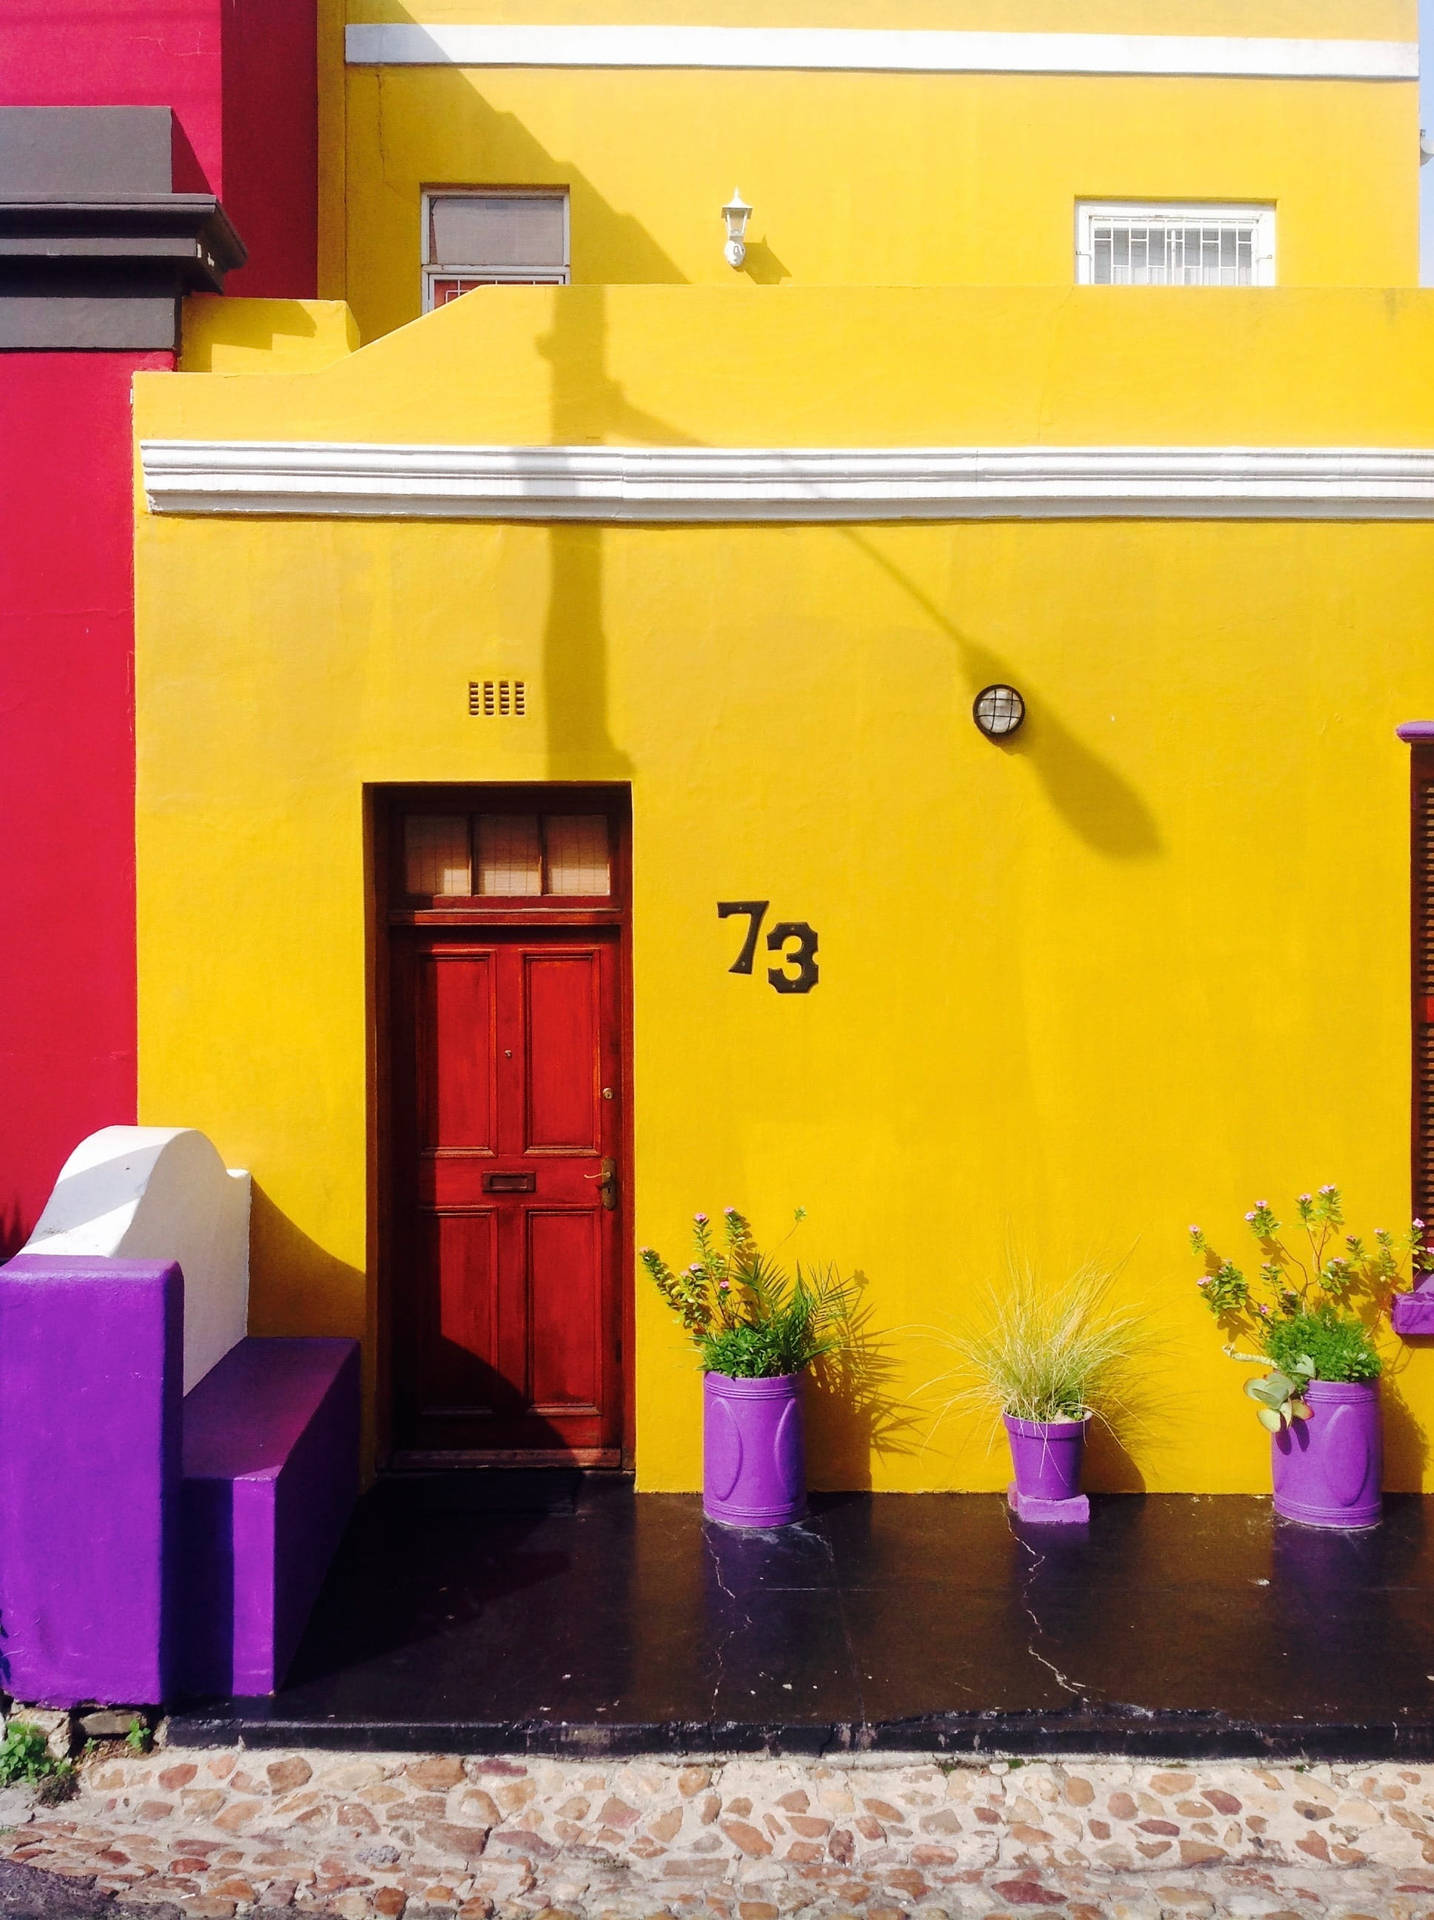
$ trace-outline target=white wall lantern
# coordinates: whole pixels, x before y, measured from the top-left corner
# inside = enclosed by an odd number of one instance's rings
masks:
[[[721,209],[728,235],[724,251],[725,259],[732,268],[739,269],[746,259],[745,235],[752,207],[743,200],[738,189],[734,189],[733,198]]]

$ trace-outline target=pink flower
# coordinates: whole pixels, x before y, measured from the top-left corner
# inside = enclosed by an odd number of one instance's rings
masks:
[[[1209,1276],[1198,1279],[1196,1282],[1197,1287],[1204,1288],[1210,1285]]]
[[[1425,1225],[1424,1220],[1416,1218],[1412,1223],[1414,1229],[1422,1231]]]
[[[709,1216],[704,1213],[698,1213],[694,1215],[694,1223],[700,1226],[708,1223]]]
[[[1253,1222],[1256,1217],[1256,1212],[1252,1210],[1246,1213],[1244,1217],[1247,1222]]]

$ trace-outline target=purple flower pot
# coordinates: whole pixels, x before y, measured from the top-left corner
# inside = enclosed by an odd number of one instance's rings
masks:
[[[1378,1382],[1335,1383],[1310,1381],[1303,1396],[1311,1408],[1311,1416],[1272,1436],[1272,1467],[1275,1511],[1283,1517],[1310,1526],[1343,1529],[1367,1528],[1378,1524],[1382,1516],[1382,1422]]]
[[[1089,1518],[1089,1502],[1079,1491],[1087,1421],[1034,1422],[1003,1415],[1010,1445],[1015,1476],[1007,1498],[1021,1519],[1056,1522],[1083,1522]]]
[[[805,1459],[801,1374],[761,1379],[737,1379],[709,1371],[704,1377],[704,1512],[708,1518],[728,1526],[765,1529],[787,1525],[802,1518],[806,1510]]]

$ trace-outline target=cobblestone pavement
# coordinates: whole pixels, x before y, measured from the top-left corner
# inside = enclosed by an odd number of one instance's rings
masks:
[[[102,1753],[83,1762],[78,1796],[50,1809],[15,1791],[0,1795],[0,1857],[31,1871],[0,1869],[0,1912],[64,1919],[142,1905],[167,1904],[198,1920],[297,1907],[340,1920],[517,1920],[527,1916],[755,1920],[856,1915],[868,1920],[1028,1914],[1043,1908],[1077,1920],[1188,1920],[1223,1914],[1283,1920],[1434,1920],[1434,1767],[1214,1764],[1162,1767],[1111,1762],[943,1763],[900,1758],[577,1761],[162,1749],[148,1756]],[[71,1883],[72,1906],[55,1906],[53,1874]]]

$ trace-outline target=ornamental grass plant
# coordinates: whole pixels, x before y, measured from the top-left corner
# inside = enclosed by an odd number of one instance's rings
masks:
[[[943,1392],[942,1418],[951,1411],[985,1415],[997,1429],[1005,1416],[1041,1424],[1095,1418],[1113,1430],[1133,1423],[1141,1396],[1140,1356],[1153,1345],[1147,1312],[1115,1302],[1112,1291],[1121,1268],[1088,1259],[1061,1281],[1046,1283],[1029,1264],[1012,1262],[1006,1285],[989,1291],[981,1324],[971,1333],[942,1333],[941,1340],[956,1357],[956,1365],[930,1384]]]

